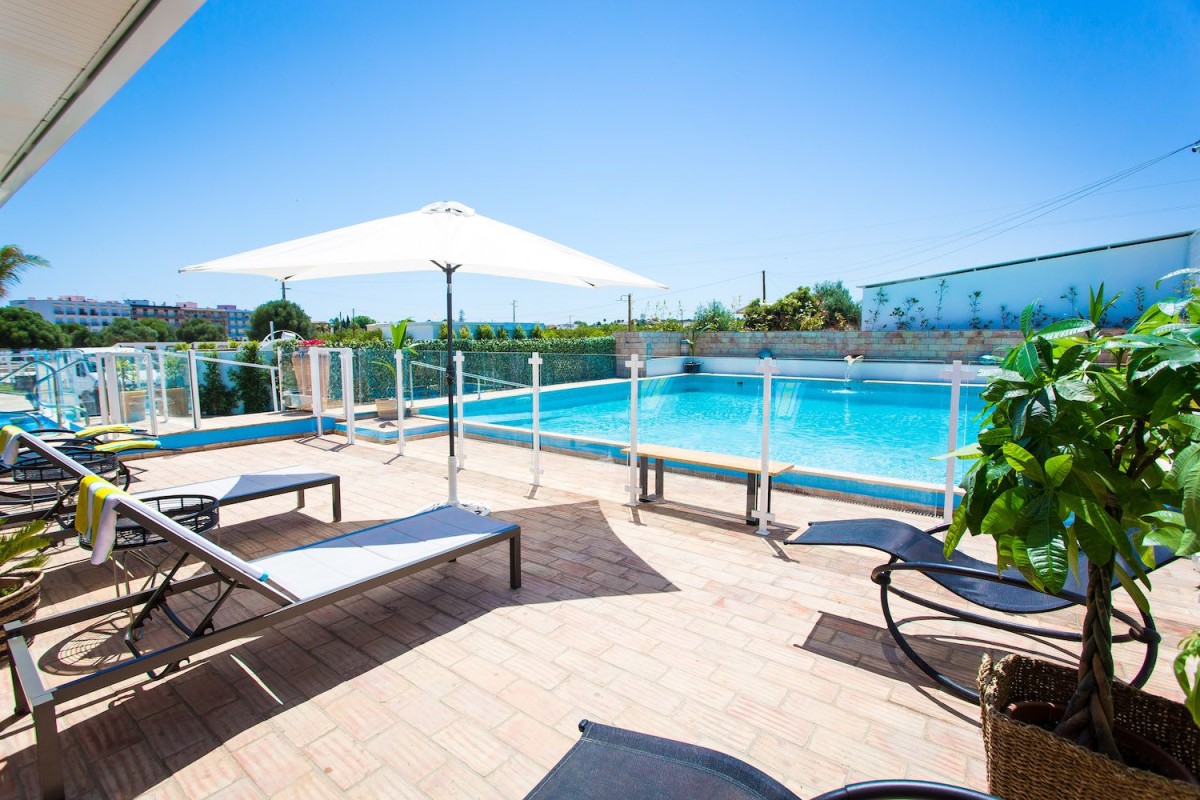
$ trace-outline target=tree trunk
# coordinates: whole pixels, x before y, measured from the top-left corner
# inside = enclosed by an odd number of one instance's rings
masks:
[[[1100,565],[1089,563],[1082,650],[1078,670],[1079,684],[1068,705],[1067,712],[1055,732],[1091,750],[1102,753],[1118,761],[1122,761],[1112,735],[1113,709],[1111,690],[1114,670],[1112,652],[1111,618],[1113,562]]]

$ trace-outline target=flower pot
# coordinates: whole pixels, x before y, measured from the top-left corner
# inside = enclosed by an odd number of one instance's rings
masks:
[[[1066,706],[1077,684],[1076,670],[1011,654],[995,664],[985,655],[979,675],[983,732],[990,792],[1007,800],[1055,797],[1069,800],[1110,797],[1126,800],[1200,800],[1200,787],[1113,761],[1032,724],[1012,718],[1005,711],[1011,704],[1032,701]],[[1117,682],[1113,686],[1115,726],[1154,743],[1196,775],[1200,770],[1200,733],[1185,706]]]
[[[23,570],[14,572],[6,576],[0,577],[0,591],[17,587],[16,590],[0,596],[0,625],[19,620],[27,621],[33,618],[39,605],[43,574],[41,570]],[[7,662],[9,657],[7,641],[0,641],[0,663]]]
[[[178,388],[168,388],[166,391],[167,397],[168,415],[172,417],[189,417],[191,413],[190,410],[190,397],[188,389],[180,387]]]
[[[398,405],[396,399],[377,399],[374,401],[378,418],[384,420],[396,420],[398,417]]]

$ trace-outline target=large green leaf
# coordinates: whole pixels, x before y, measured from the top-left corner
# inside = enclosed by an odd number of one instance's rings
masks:
[[[1070,378],[1059,378],[1053,385],[1058,396],[1063,399],[1074,402],[1092,402],[1096,397],[1095,393],[1087,383],[1081,380]]]
[[[1045,475],[1035,456],[1015,442],[1007,442],[1002,448],[1005,459],[1018,472],[1039,483],[1045,483]]]
[[[951,523],[946,532],[943,544],[943,557],[949,561],[962,537],[967,530],[967,503],[962,503],[954,510]]]
[[[1031,566],[1036,573],[1047,592],[1056,593],[1062,590],[1068,573],[1067,546],[1061,520],[1054,513],[1054,505],[1046,496],[1030,503],[1030,508],[1024,516],[1026,552]]]
[[[995,500],[983,519],[981,532],[990,535],[995,535],[1011,531],[1020,519],[1030,491],[1027,487],[1014,487],[1005,491]]]
[[[1179,481],[1183,494],[1182,511],[1186,527],[1193,531],[1200,531],[1200,463],[1194,460],[1179,477]]]
[[[1091,321],[1080,319],[1068,319],[1057,321],[1042,328],[1037,332],[1037,336],[1049,340],[1074,337],[1092,331],[1096,327]]]
[[[1060,454],[1047,459],[1045,466],[1045,474],[1050,486],[1057,488],[1061,486],[1071,471],[1074,459],[1072,455],[1068,454]]]

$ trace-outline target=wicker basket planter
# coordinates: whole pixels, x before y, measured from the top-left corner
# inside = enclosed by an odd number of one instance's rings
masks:
[[[0,626],[12,621],[33,619],[40,602],[40,593],[43,575],[42,570],[29,570],[27,571],[16,571],[5,577],[0,577],[0,589],[7,589],[16,584],[21,587],[16,590],[0,597]],[[0,639],[0,664],[7,662],[9,655],[7,642]]]
[[[1200,800],[1200,788],[1115,762],[1078,746],[1046,730],[1013,720],[1002,711],[1012,702],[1035,701],[1066,704],[1078,683],[1075,670],[1011,654],[995,664],[985,655],[979,674],[983,733],[990,792],[1006,800],[1020,800],[1116,798],[1123,800]],[[1114,682],[1113,695],[1116,723],[1162,747],[1196,774],[1200,774],[1200,732],[1184,705]]]

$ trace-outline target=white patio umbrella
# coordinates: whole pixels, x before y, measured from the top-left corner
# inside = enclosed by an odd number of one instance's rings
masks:
[[[439,269],[446,277],[447,362],[450,503],[457,503],[456,488],[457,461],[453,431],[455,418],[454,387],[452,278],[456,272],[477,273],[588,287],[620,286],[665,289],[665,285],[539,236],[489,218],[458,202],[437,202],[416,211],[362,223],[253,250],[180,269],[182,273],[213,272],[267,276],[280,281],[289,281]]]

